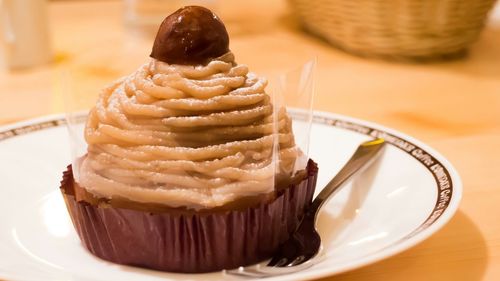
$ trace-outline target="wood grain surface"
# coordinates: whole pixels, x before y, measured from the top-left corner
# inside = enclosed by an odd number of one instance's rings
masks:
[[[248,64],[254,72],[271,76],[280,71],[293,68],[314,57],[318,58],[315,109],[339,113],[373,121],[409,134],[427,143],[445,155],[458,169],[464,184],[464,196],[458,212],[443,229],[416,247],[381,262],[323,280],[500,280],[500,23],[500,9],[490,20],[480,38],[472,47],[467,57],[460,60],[428,64],[394,63],[355,57],[337,50],[322,41],[303,32],[296,22],[285,1],[221,1],[214,1],[216,11],[225,22],[231,38],[230,46],[238,62]],[[147,60],[153,39],[153,32],[145,32],[124,23],[124,8],[121,1],[57,1],[49,3],[50,22],[55,59],[52,64],[31,69],[0,72],[0,125],[41,115],[85,108],[93,103],[101,87],[115,79],[132,71]]]

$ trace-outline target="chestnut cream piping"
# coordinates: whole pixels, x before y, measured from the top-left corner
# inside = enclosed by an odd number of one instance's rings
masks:
[[[269,193],[274,191],[275,174],[291,176],[296,158],[300,152],[295,145],[289,116],[283,108],[274,114],[270,98],[265,92],[267,81],[248,72],[248,66],[235,64],[233,53],[228,53],[204,66],[172,65],[153,59],[135,72],[103,90],[96,105],[90,112],[85,131],[85,137],[88,144],[88,153],[81,164],[78,182],[90,192],[101,197],[111,198],[117,196],[138,202],[163,204],[171,207],[208,208],[220,206],[242,197]],[[277,157],[273,157],[274,147],[279,147]],[[274,115],[279,118],[273,123]]]

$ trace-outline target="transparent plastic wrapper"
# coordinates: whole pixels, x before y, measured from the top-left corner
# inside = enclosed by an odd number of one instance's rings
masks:
[[[309,159],[309,147],[313,113],[314,89],[314,75],[316,67],[316,58],[307,61],[299,67],[288,71],[283,74],[274,76],[271,81],[271,88],[274,89],[274,100],[275,108],[279,107],[286,108],[288,113],[291,118],[296,119],[293,123],[293,132],[295,139],[295,144],[300,150],[293,169],[294,173],[305,169]],[[292,110],[294,115],[289,111]]]
[[[296,228],[304,210],[311,200],[316,182],[317,165],[308,159],[309,132],[312,115],[313,73],[315,61],[311,61],[299,69],[279,76],[276,83],[266,88],[267,80],[250,72],[246,66],[234,63],[234,57],[230,53],[204,66],[189,66],[171,65],[153,60],[139,67],[137,71],[114,82],[101,91],[83,126],[81,114],[68,113],[68,127],[74,161],[65,173],[61,187],[69,211],[76,229],[85,247],[96,256],[118,263],[177,272],[206,272],[256,263],[268,257]],[[292,121],[285,108],[288,100],[299,101],[307,107],[303,115],[306,121],[292,129]],[[69,94],[67,105],[74,108],[83,103],[72,97],[71,76],[65,88]]]

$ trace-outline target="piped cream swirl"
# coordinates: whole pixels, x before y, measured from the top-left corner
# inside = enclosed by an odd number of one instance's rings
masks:
[[[283,108],[275,112],[265,89],[267,81],[249,72],[247,66],[236,64],[231,52],[203,66],[170,65],[153,59],[129,76],[125,77],[103,90],[95,106],[90,112],[85,130],[85,137],[88,144],[88,152],[81,164],[78,182],[90,192],[98,196],[112,198],[116,196],[139,202],[163,204],[171,207],[208,208],[221,206],[239,198],[273,192],[276,174],[291,176],[299,150],[295,146],[290,119]]]

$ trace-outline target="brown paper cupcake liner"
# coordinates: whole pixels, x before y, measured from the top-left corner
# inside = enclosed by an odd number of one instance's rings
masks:
[[[300,183],[291,185],[283,190],[272,200],[253,207],[235,211],[199,212],[152,212],[94,204],[78,199],[75,193],[80,188],[74,181],[71,165],[64,173],[60,188],[63,195],[74,226],[84,246],[93,254],[101,258],[115,263],[172,272],[199,273],[229,269],[256,263],[270,257],[277,248],[296,229],[305,209],[311,202],[316,183],[318,169],[316,164],[310,159],[307,168],[307,175]]]

